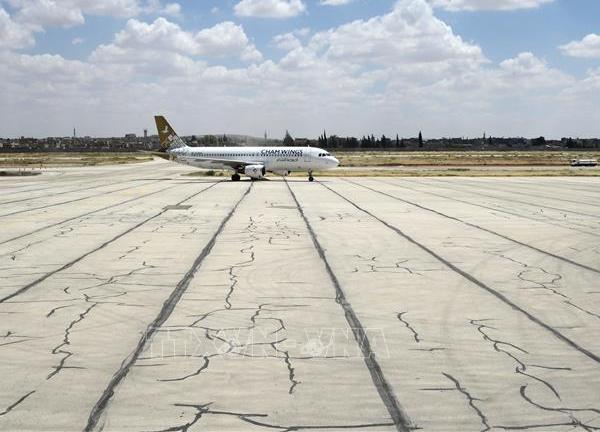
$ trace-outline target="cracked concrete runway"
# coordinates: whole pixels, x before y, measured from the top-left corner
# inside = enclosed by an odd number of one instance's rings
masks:
[[[303,430],[428,431],[591,431],[600,429],[600,179],[590,178],[330,178],[311,183],[297,179],[231,183],[215,177],[181,177],[189,169],[162,161],[137,165],[57,170],[34,178],[0,179],[0,430],[57,431],[299,431]]]

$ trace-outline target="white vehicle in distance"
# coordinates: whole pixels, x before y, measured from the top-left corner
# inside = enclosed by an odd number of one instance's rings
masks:
[[[339,161],[324,149],[312,147],[190,147],[181,139],[163,116],[154,116],[159,136],[161,156],[168,155],[169,159],[175,162],[206,169],[223,169],[233,171],[231,181],[239,181],[242,174],[254,180],[263,178],[268,171],[278,175],[287,176],[293,171],[302,171],[307,172],[309,181],[314,181],[313,172],[319,170],[330,170],[339,166]]]
[[[571,166],[574,167],[595,167],[598,165],[598,161],[595,159],[572,159],[571,162]]]

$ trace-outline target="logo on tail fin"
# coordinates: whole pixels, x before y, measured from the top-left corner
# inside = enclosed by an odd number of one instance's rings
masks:
[[[177,148],[183,147],[187,147],[183,141],[176,133],[163,116],[155,116],[155,120],[158,133],[161,151],[168,151],[173,150]]]

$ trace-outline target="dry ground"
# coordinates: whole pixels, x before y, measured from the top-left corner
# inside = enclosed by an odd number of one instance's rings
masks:
[[[100,165],[111,165],[132,163],[147,162],[152,160],[152,156],[144,155],[140,153],[105,153],[96,152],[92,153],[0,153],[0,168],[24,168],[33,169],[37,168],[58,167],[93,166]]]
[[[403,152],[387,151],[350,152],[340,151],[335,153],[343,167],[379,166],[477,166],[568,166],[571,159],[578,158],[600,159],[600,152],[545,152],[537,151],[491,152]]]

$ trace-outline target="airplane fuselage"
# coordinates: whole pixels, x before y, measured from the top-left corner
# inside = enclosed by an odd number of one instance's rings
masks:
[[[196,167],[208,169],[232,169],[230,161],[236,161],[243,162],[249,165],[263,166],[266,171],[284,175],[293,171],[314,171],[332,169],[339,165],[339,161],[325,150],[312,147],[183,147],[170,150],[169,153],[174,161]]]

